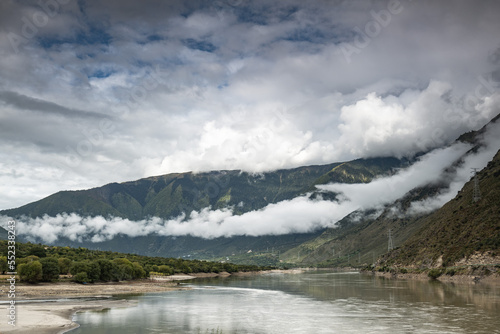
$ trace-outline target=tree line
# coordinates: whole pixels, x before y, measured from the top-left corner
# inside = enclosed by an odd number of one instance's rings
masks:
[[[73,281],[81,283],[88,283],[131,280],[145,278],[152,272],[168,275],[179,273],[189,274],[194,273],[210,273],[267,270],[271,267],[261,267],[253,265],[238,265],[226,263],[158,257],[151,257],[132,254],[126,254],[108,251],[102,251],[90,250],[82,247],[76,248],[53,246],[48,246],[29,243],[16,243],[16,270],[21,280],[29,283],[50,282],[59,279],[60,275],[69,275]],[[0,241],[0,274],[11,270],[7,268],[7,241]]]

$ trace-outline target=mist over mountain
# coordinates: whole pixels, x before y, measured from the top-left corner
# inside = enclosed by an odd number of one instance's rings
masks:
[[[441,254],[445,256],[447,266],[478,251],[497,251],[499,247],[495,232],[500,227],[496,207],[496,189],[500,180],[499,176],[495,169],[498,163],[500,144],[500,117],[498,116],[480,130],[469,132],[459,137],[457,143],[440,151],[449,153],[458,147],[469,148],[462,154],[451,156],[448,167],[439,170],[436,165],[418,165],[422,160],[401,173],[412,175],[406,179],[409,185],[422,177],[428,179],[400,196],[391,194],[401,192],[401,183],[397,175],[386,180],[380,179],[373,182],[382,198],[389,196],[399,197],[377,208],[367,209],[361,206],[341,220],[335,228],[326,230],[321,235],[287,251],[281,258],[286,261],[307,265],[320,263],[326,266],[364,266],[372,264],[379,256],[388,253],[388,234],[390,230],[393,245],[398,248],[402,246],[402,251],[393,252],[382,264],[389,265],[397,263],[405,265],[413,265],[419,261],[428,265],[433,264]],[[472,179],[472,169],[483,170],[479,175],[480,183],[487,193],[480,203],[473,203]],[[335,185],[336,189],[346,188],[346,193],[352,197],[371,198],[370,193],[353,192],[350,185]],[[437,149],[427,157],[433,159],[444,156]],[[442,241],[435,232],[442,229],[447,231]],[[475,236],[468,239],[458,235],[463,234]],[[456,222],[459,215],[462,226],[458,226]],[[481,237],[491,241],[483,243]],[[432,240],[433,244],[429,244],[427,240]],[[447,228],[451,224],[453,229]]]
[[[420,218],[434,211],[452,199],[469,179],[471,168],[484,168],[500,148],[500,124],[497,117],[481,130],[462,135],[457,141],[448,146],[430,151],[413,160],[390,158],[361,159],[348,162],[253,174],[239,171],[216,171],[205,173],[190,173],[170,174],[80,191],[60,192],[39,201],[14,209],[1,211],[3,225],[11,217],[16,218],[20,235],[27,240],[52,244],[84,245],[93,248],[121,250],[128,244],[137,253],[174,256],[190,254],[200,257],[231,255],[239,252],[275,248],[285,253],[284,258],[295,252],[292,247],[309,248],[315,252],[302,250],[303,262],[322,262],[338,242],[339,233],[346,233],[356,240],[361,236],[373,239],[362,247],[365,254],[377,248],[377,255],[382,253],[384,236],[380,228],[388,228],[388,220],[408,227],[402,229],[394,227],[397,242],[404,242],[420,225]],[[349,247],[344,246],[344,252],[361,252],[351,240]],[[379,223],[378,234],[374,239],[374,232],[369,230]]]

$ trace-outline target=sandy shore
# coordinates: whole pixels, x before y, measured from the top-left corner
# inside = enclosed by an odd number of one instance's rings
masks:
[[[97,299],[95,300],[74,300],[51,302],[30,302],[28,303],[20,302],[16,304],[16,327],[9,325],[6,320],[7,317],[3,317],[0,327],[0,333],[6,333],[19,334],[23,333],[52,334],[56,334],[63,333],[71,329],[78,327],[78,325],[72,321],[72,315],[79,311],[96,310],[101,310],[109,308],[124,307],[132,307],[136,305],[135,302],[124,300],[111,300]],[[0,308],[0,313],[7,315],[7,307],[3,304]]]
[[[187,289],[177,286],[177,283],[154,282],[147,280],[140,281],[94,284],[83,285],[69,282],[65,283],[39,284],[35,285],[16,285],[16,327],[7,324],[8,304],[0,304],[0,311],[0,333],[6,333],[19,334],[23,333],[54,334],[62,333],[79,326],[71,320],[73,314],[79,311],[96,310],[119,307],[132,307],[136,305],[134,301],[116,299],[122,294],[151,293]],[[7,300],[5,290],[0,300]],[[40,300],[58,300],[51,302]],[[111,295],[117,298],[110,299]]]
[[[16,284],[16,327],[7,324],[8,304],[0,304],[0,313],[6,316],[0,316],[0,334],[19,334],[23,333],[54,334],[63,333],[79,326],[72,321],[72,315],[79,311],[98,310],[119,307],[134,307],[137,303],[123,299],[117,299],[122,294],[131,294],[150,293],[189,289],[180,286],[174,281],[208,277],[247,276],[266,274],[295,274],[302,273],[305,269],[295,269],[291,270],[275,270],[260,272],[243,272],[230,274],[223,272],[217,274],[211,273],[206,274],[202,273],[187,275],[177,275],[171,276],[164,280],[151,280],[131,281],[115,283],[100,283],[84,285],[70,282],[42,283],[34,285]],[[7,301],[7,285],[0,286],[0,301]]]

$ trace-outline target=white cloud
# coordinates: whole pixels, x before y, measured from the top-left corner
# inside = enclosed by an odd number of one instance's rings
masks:
[[[478,168],[479,170],[486,166],[500,149],[500,122],[489,126],[484,139],[485,146],[481,147],[478,151],[470,154],[465,157],[452,176],[448,186],[435,196],[421,201],[413,202],[408,210],[408,214],[410,215],[430,212],[441,207],[456,196],[466,182],[470,180],[472,175],[471,173],[473,168]]]
[[[358,101],[354,104],[343,107],[340,116],[342,122],[339,126],[341,134],[339,142],[348,152],[356,156],[411,156],[415,153],[422,152],[448,144],[464,132],[480,124],[484,124],[495,115],[498,109],[493,107],[484,108],[486,101],[481,101],[473,112],[462,111],[459,116],[448,117],[458,107],[448,100],[452,91],[451,84],[432,80],[428,87],[421,92],[411,90],[407,90],[397,97],[390,95],[384,98],[370,92],[365,99]]]
[[[233,215],[231,208],[215,210],[208,208],[203,209],[199,212],[193,211],[187,221],[184,214],[174,219],[166,220],[155,217],[146,220],[132,221],[116,217],[108,219],[101,217],[81,217],[74,213],[70,214],[59,214],[55,217],[46,216],[35,218],[24,217],[18,220],[16,224],[18,234],[34,240],[41,240],[48,243],[52,243],[62,236],[73,241],[89,240],[93,242],[99,242],[112,239],[119,234],[134,237],[155,234],[163,236],[184,236],[188,235],[210,239],[219,237],[277,235],[293,233],[308,233],[324,227],[333,227],[336,222],[352,210],[351,205],[339,205],[338,203],[320,200],[312,200],[305,196],[291,200],[269,205],[263,209],[246,213],[242,215]],[[0,225],[4,226],[10,218],[3,215],[0,220]]]
[[[444,172],[451,164],[459,159],[472,146],[460,143],[444,149],[437,149],[424,156],[417,162],[410,167],[397,173],[393,176],[380,178],[374,180],[368,184],[337,184],[319,185],[318,188],[322,190],[343,194],[345,200],[356,204],[356,209],[367,209],[380,207],[393,202],[402,197],[412,189],[430,184],[442,182],[444,177]]]
[[[99,122],[60,116],[48,117],[0,103],[0,192],[10,194],[0,200],[0,209],[16,207],[60,190],[94,187],[109,182],[130,180],[161,173],[228,168],[262,171],[311,164],[327,163],[377,155],[403,155],[419,149],[437,147],[453,140],[463,132],[480,126],[499,111],[497,82],[485,87],[478,78],[488,78],[500,65],[493,56],[500,45],[499,5],[493,1],[472,2],[459,0],[453,7],[441,2],[422,1],[403,4],[405,9],[347,65],[338,45],[353,41],[356,26],[363,27],[372,18],[369,11],[387,8],[386,1],[346,2],[253,1],[244,5],[215,2],[211,7],[183,1],[89,1],[61,5],[59,13],[16,53],[5,35],[10,31],[21,33],[23,15],[31,15],[40,9],[36,1],[0,3],[0,72],[0,91],[9,91],[76,110],[113,115],[113,128],[87,153],[78,157],[79,164],[67,163],[73,158],[67,149],[75,150],[88,139],[83,130],[100,130]],[[162,80],[159,86],[147,88],[148,73],[153,72]],[[276,113],[286,114],[275,127]],[[52,177],[55,162],[59,178]],[[136,97],[134,105],[128,104],[132,95]],[[25,172],[36,168],[39,174]]]
[[[416,214],[435,210],[454,197],[470,177],[470,167],[483,168],[490,161],[500,146],[500,123],[489,126],[484,136],[485,146],[475,153],[466,154],[464,161],[455,169],[452,168],[472,146],[464,143],[458,143],[443,149],[437,149],[421,157],[416,163],[392,176],[379,178],[367,184],[332,184],[316,186],[320,191],[339,193],[338,201],[328,201],[320,198],[312,199],[307,195],[269,205],[262,209],[238,215],[233,215],[233,208],[213,210],[205,208],[198,212],[193,210],[187,220],[185,213],[178,217],[166,220],[156,217],[138,221],[120,218],[81,217],[74,213],[69,214],[65,213],[52,217],[47,216],[35,218],[22,217],[17,221],[18,234],[37,240],[52,243],[62,236],[73,241],[89,240],[95,242],[110,240],[119,235],[134,237],[154,234],[162,236],[192,236],[210,239],[220,237],[245,236],[280,235],[294,233],[306,233],[327,227],[334,227],[339,220],[356,210],[381,209],[407,194],[412,189],[433,184],[442,186],[443,190],[434,197],[412,204],[407,214]],[[2,216],[0,220],[0,225],[5,226],[10,217]]]

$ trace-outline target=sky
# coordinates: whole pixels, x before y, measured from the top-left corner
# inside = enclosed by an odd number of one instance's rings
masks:
[[[500,112],[500,3],[496,1],[365,1],[248,1],[240,0],[194,1],[127,0],[91,1],[66,0],[14,1],[0,1],[0,209],[14,208],[42,198],[58,191],[82,189],[174,172],[237,169],[254,172],[380,156],[409,156],[450,144],[463,132],[479,128]],[[224,212],[206,211],[206,215],[219,215],[211,221],[236,220],[229,209]],[[314,208],[320,212],[312,224],[325,225],[321,212],[332,208]],[[297,197],[296,207],[311,205],[311,201]],[[266,209],[275,214],[281,210],[278,205]]]

